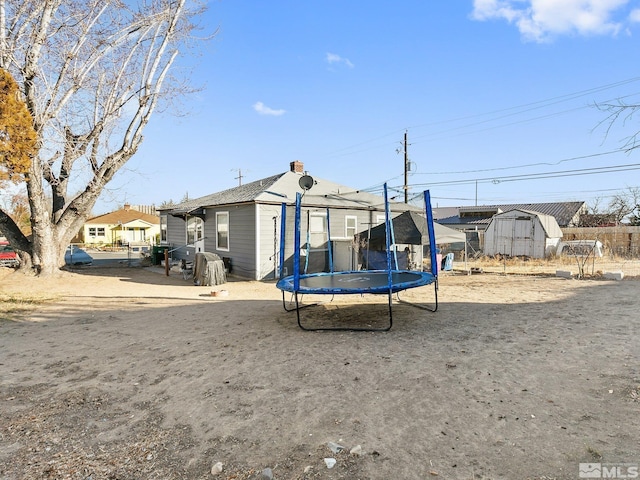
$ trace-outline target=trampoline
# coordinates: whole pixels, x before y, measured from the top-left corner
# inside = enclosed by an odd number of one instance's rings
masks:
[[[435,312],[438,306],[437,291],[437,265],[435,237],[429,191],[424,192],[425,207],[431,255],[431,272],[403,270],[397,269],[397,259],[391,249],[393,242],[393,232],[390,214],[386,183],[384,187],[385,211],[387,270],[365,270],[332,272],[331,247],[329,251],[330,272],[308,273],[300,273],[300,252],[301,248],[300,234],[301,196],[298,192],[296,198],[293,266],[294,275],[283,276],[286,205],[282,203],[280,261],[280,278],[275,286],[282,291],[283,307],[288,312],[296,311],[298,327],[305,330],[389,331],[392,327],[393,323],[392,307],[393,303],[393,294],[397,295],[398,301],[420,308]],[[388,323],[381,328],[367,327],[308,327],[302,323],[300,310],[317,304],[300,305],[300,297],[305,294],[324,295],[369,294],[388,295]],[[409,289],[434,284],[434,307],[406,302],[399,299],[399,292]],[[285,292],[292,293],[295,308],[289,308],[285,299]]]
[[[373,270],[369,271],[351,271],[300,275],[297,292],[301,294],[351,294],[355,293],[366,294],[386,294],[389,290],[389,273],[385,270]],[[391,271],[391,292],[395,293],[407,289],[427,285],[433,282],[433,275],[427,272],[407,271]],[[295,291],[293,275],[282,279],[277,286],[284,291],[294,293]]]

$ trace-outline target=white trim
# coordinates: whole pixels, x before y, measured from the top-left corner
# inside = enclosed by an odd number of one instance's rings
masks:
[[[353,239],[358,232],[358,216],[356,215],[345,215],[344,220],[344,224],[345,228],[344,232],[345,238],[349,238]],[[348,226],[349,220],[355,220],[354,233],[353,235],[349,235],[348,232]]]
[[[226,252],[230,251],[230,215],[229,211],[216,211],[215,214],[215,242],[216,250],[222,251],[226,251]],[[227,248],[221,248],[218,243],[218,217],[221,215],[226,215],[227,223]]]
[[[308,220],[309,224],[307,226],[310,241],[309,249],[315,251],[327,251],[328,248],[322,248],[315,246],[316,242],[316,237],[322,235],[322,245],[328,240],[328,223],[329,219],[326,210],[324,211],[311,211]],[[321,220],[321,229],[317,229],[318,225],[318,222],[313,220]]]
[[[260,280],[261,271],[260,264],[261,257],[260,254],[261,253],[260,246],[261,241],[260,234],[261,217],[260,216],[260,204],[255,203],[255,222],[254,220],[255,228],[255,269],[254,280]]]

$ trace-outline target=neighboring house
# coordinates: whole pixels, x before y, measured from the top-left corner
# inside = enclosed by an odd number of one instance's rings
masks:
[[[286,245],[294,245],[288,236],[293,234],[293,215],[296,193],[303,193],[302,204],[306,212],[301,221],[304,243],[316,268],[322,268],[327,257],[329,232],[332,239],[334,270],[347,270],[357,268],[355,234],[370,226],[384,222],[384,198],[321,179],[315,179],[310,189],[306,191],[300,185],[301,178],[309,179],[300,161],[290,162],[290,170],[270,177],[172,206],[160,209],[161,227],[161,243],[168,245],[173,262],[183,260],[193,261],[197,252],[210,252],[221,256],[231,274],[257,280],[274,279],[279,269],[280,227],[282,204],[287,204]],[[420,208],[393,202],[389,207],[395,213]],[[284,267],[292,274],[291,260],[292,250],[286,250]],[[330,223],[327,216],[328,206]]]
[[[122,209],[89,219],[85,224],[81,233],[81,241],[87,246],[111,245],[116,246],[130,246],[136,249],[146,250],[148,246],[155,244],[160,236],[160,216],[141,212],[133,208],[127,203]]]
[[[478,206],[448,207],[433,208],[434,220],[440,224],[466,232],[468,245],[472,251],[482,251],[484,233],[494,215],[514,210],[523,210],[535,212],[551,216],[555,219],[560,228],[573,227],[580,225],[580,219],[588,210],[586,202],[572,202],[529,203],[519,204],[488,205]]]
[[[544,258],[554,253],[563,234],[554,217],[531,211],[518,209],[494,215],[484,233],[484,254],[489,255],[499,254],[511,256],[524,256],[534,258]]]

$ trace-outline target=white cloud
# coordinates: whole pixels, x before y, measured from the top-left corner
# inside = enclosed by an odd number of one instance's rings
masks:
[[[344,58],[339,55],[331,53],[327,53],[326,56],[326,60],[329,65],[336,64],[343,64],[350,68],[354,68],[354,66],[350,60],[346,58]]]
[[[502,19],[516,25],[524,39],[539,42],[548,41],[560,35],[567,34],[592,35],[615,35],[623,29],[625,22],[632,21],[638,21],[639,16],[637,11],[627,12],[624,8],[630,0],[474,0],[474,9],[472,13],[472,18],[482,21],[493,19]]]
[[[278,109],[276,110],[266,106],[263,102],[257,101],[253,106],[255,111],[262,115],[280,116],[287,112],[283,109]]]

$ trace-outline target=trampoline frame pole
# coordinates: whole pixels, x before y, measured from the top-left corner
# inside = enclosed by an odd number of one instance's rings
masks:
[[[424,193],[425,210],[427,222],[429,240],[430,244],[431,272],[437,279],[438,270],[437,265],[436,242],[434,228],[433,223],[434,223],[432,211],[431,207],[430,194],[429,190],[425,190]]]
[[[329,208],[326,209],[327,227],[327,240],[328,254],[329,272],[332,273],[334,272],[333,265],[332,244],[331,241],[330,218],[330,213]]]
[[[285,253],[286,222],[286,203],[283,202],[281,206],[281,218],[280,241],[280,246],[279,263],[280,261],[278,276],[280,279],[283,278],[283,274]]]
[[[300,223],[301,197],[300,193],[296,193],[295,219],[294,234],[294,263],[293,267],[294,271],[293,273],[294,285],[294,290],[296,294],[299,289],[300,278],[300,274],[299,270],[300,266]]]
[[[387,184],[385,182],[384,187],[384,193],[385,215],[385,239],[387,267],[388,285],[389,290],[391,293],[392,285],[392,268],[390,247],[391,241],[390,214],[388,198]]]
[[[387,266],[388,288],[388,298],[389,320],[389,325],[388,329],[391,329],[392,325],[392,306],[393,300],[392,296],[393,294],[392,290],[393,280],[390,247],[391,249],[391,238],[392,230],[389,205],[387,184],[385,182],[384,187],[385,219],[385,238],[386,244]]]

